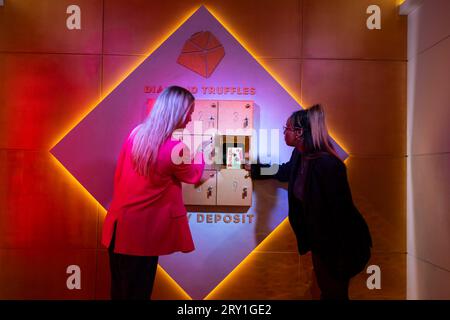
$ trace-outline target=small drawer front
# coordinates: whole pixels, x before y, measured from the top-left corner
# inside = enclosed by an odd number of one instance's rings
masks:
[[[230,206],[251,206],[252,202],[252,181],[248,171],[241,169],[222,169],[217,174],[217,205]]]
[[[183,198],[185,205],[216,205],[217,189],[216,187],[217,183],[217,175],[215,171],[209,171],[205,170],[203,174],[202,180],[207,180],[197,187],[193,185],[182,183],[183,194]]]

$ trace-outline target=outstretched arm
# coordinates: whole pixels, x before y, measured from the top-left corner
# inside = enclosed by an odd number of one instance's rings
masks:
[[[257,180],[272,179],[276,179],[282,182],[288,182],[290,178],[291,172],[294,162],[294,158],[297,151],[294,149],[292,153],[291,157],[289,161],[278,166],[278,168],[273,168],[277,171],[273,174],[268,174],[265,172],[269,171],[269,172],[273,169],[267,170],[261,170],[264,168],[268,168],[272,165],[266,164],[261,164],[259,163],[251,165],[251,175],[253,179]]]

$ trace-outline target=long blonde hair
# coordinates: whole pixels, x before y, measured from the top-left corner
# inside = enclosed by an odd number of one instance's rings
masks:
[[[320,104],[316,104],[305,110],[296,111],[291,115],[290,120],[295,128],[303,128],[303,143],[306,154],[312,154],[320,152],[326,152],[340,159],[335,150],[332,144],[332,142],[327,129],[324,110]]]
[[[181,124],[185,122],[189,111],[193,105],[195,98],[189,91],[181,87],[175,86],[171,86],[164,89],[158,97],[150,113],[144,122],[134,129],[131,135],[133,140],[132,153],[133,166],[137,173],[143,176],[149,176],[151,167],[156,161],[160,146],[164,143]]]

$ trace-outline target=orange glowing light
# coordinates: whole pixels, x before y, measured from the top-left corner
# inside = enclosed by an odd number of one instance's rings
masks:
[[[71,123],[63,132],[62,134],[57,137],[52,145],[51,149],[55,146],[77,125],[92,111],[113,91],[137,68],[157,49],[182,25],[199,9],[197,8],[192,10],[184,17],[177,23],[169,29],[170,31],[160,37],[155,43],[141,58],[136,61],[134,65],[129,68],[116,82],[107,89],[105,91],[100,98],[93,102],[88,109],[88,111],[83,114],[81,114],[75,119]]]
[[[257,59],[255,54],[253,52],[249,47],[234,31],[229,28],[217,14],[210,8],[206,6],[209,11],[221,24],[251,55],[263,68],[267,72],[282,86],[282,88],[292,96],[296,102],[303,106],[301,99],[297,97],[279,77],[267,66],[261,61]],[[238,268],[244,268],[247,258],[254,253],[255,250],[271,239],[274,235],[278,233],[282,224],[287,223],[288,219],[286,218],[283,222],[278,225],[263,241],[244,258],[238,266],[234,269],[204,298],[208,299],[219,287],[224,285],[226,281],[230,279]],[[349,154],[338,139],[333,138],[343,149],[347,154]]]
[[[158,268],[161,272],[161,275],[169,282],[169,286],[170,285],[178,290],[184,298],[186,300],[192,300],[192,297],[184,291],[184,290],[168,273],[159,265],[158,264]]]
[[[215,19],[219,21],[222,26],[231,34],[246,51],[250,53],[253,58],[262,66],[264,70],[270,74],[282,87],[282,88],[292,96],[296,102],[303,106],[299,97],[289,89],[287,85],[281,80],[279,76],[276,76],[274,71],[272,70],[266,65],[261,61],[257,59],[253,51],[245,41],[238,36],[236,32],[235,32],[229,27],[224,23],[224,19],[220,18],[212,9],[205,5],[209,12],[213,15]]]
[[[271,233],[244,258],[217,286],[203,299],[207,300],[212,298],[211,297],[215,292],[219,290],[219,288],[225,286],[227,283],[233,276],[238,271],[247,266],[248,262],[248,258],[262,247],[267,243],[273,238],[280,233],[283,228],[285,224],[289,223],[287,218],[285,218]]]
[[[143,62],[158,48],[187,20],[192,16],[197,9],[198,8],[192,10],[174,26],[168,29],[171,30],[161,37],[148,51],[144,56],[144,58],[139,59],[132,67],[120,77],[118,81],[109,88],[105,92],[102,96],[91,104],[87,112],[81,114],[75,119],[71,123],[63,132],[62,134],[55,138],[55,142],[51,144],[52,146],[50,150],[55,146],[77,125],[92,111],[121,83]],[[50,153],[56,165],[60,170],[63,175],[64,175],[76,185],[77,185],[82,192],[85,193],[87,198],[94,202],[98,206],[99,210],[103,210],[103,214],[106,214],[106,210],[95,198],[62,164],[59,160]],[[163,277],[170,281],[179,292],[188,299],[192,299],[160,265],[159,268],[162,271]]]
[[[199,9],[197,8],[192,10],[174,26],[152,46],[144,56],[140,59],[111,86],[105,92],[101,97],[92,103],[86,112],[75,119],[62,134],[57,137],[52,145],[51,149],[55,146],[99,104],[138,67],[157,49],[183,24]],[[209,11],[221,24],[251,55],[261,66],[267,72],[281,85],[283,89],[291,95],[297,103],[303,106],[300,98],[294,93],[293,93],[277,74],[261,61],[257,59],[254,53],[245,42],[232,31],[215,12],[206,6]],[[280,228],[283,224],[288,223],[286,218],[256,247],[210,292],[204,299],[208,299],[219,287],[224,285],[234,274],[236,270],[245,267],[247,259],[256,250],[271,239],[280,232]],[[106,214],[106,210],[70,172],[52,155],[55,162],[60,169],[62,173],[75,182],[91,201],[94,201]],[[187,299],[192,299],[172,277],[160,266],[159,267],[162,273],[179,291]],[[334,140],[345,150],[342,146],[342,143],[333,137]]]
[[[80,191],[86,195],[86,198],[90,199],[90,201],[106,213],[106,211],[104,208],[88,190],[70,173],[67,169],[54,155],[50,153],[51,157],[51,158],[62,175],[67,177],[68,180],[72,181],[73,184],[77,186]]]
[[[294,98],[294,100],[302,106],[304,106],[304,104],[300,98],[293,92],[289,88],[284,81],[280,80],[282,79],[262,61],[258,60],[252,49],[250,49],[248,44],[246,44],[244,40],[239,37],[236,32],[235,32],[223,22],[223,19],[218,16],[212,9],[205,5],[205,6],[209,11],[221,24],[239,43],[245,50],[249,52],[254,59],[260,64],[263,69],[273,77],[290,96]],[[340,140],[331,135],[332,137],[348,155],[347,149],[343,147],[343,145]]]

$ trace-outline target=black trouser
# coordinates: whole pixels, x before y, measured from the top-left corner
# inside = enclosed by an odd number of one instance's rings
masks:
[[[317,282],[321,292],[320,300],[348,300],[349,298],[348,294],[349,282],[350,279],[341,278],[337,277],[330,272],[328,267],[318,255],[312,252],[312,259],[314,270],[316,276]]]
[[[111,276],[111,300],[118,300],[130,299],[135,300],[147,300],[151,298],[152,291],[158,263],[158,256],[137,256],[114,253],[115,233],[115,227],[109,251],[109,257]]]

